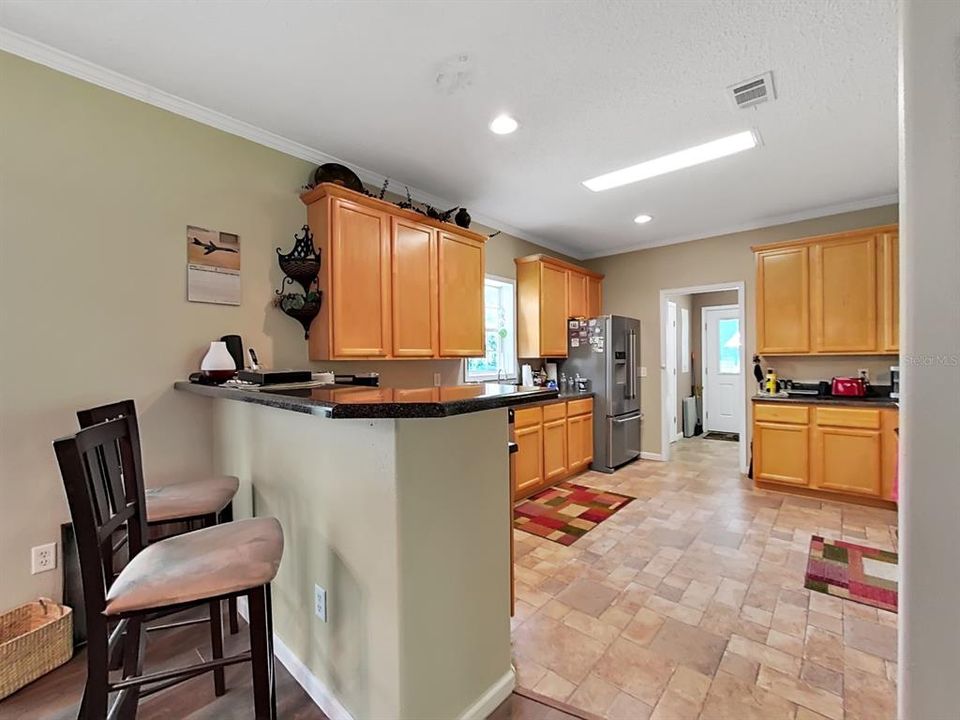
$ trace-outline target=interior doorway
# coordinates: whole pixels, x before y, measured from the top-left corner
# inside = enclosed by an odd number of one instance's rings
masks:
[[[704,432],[739,433],[743,409],[743,367],[740,356],[741,332],[738,305],[702,306],[700,319],[702,356],[701,371],[702,403],[702,428]]]
[[[679,438],[702,434],[710,430],[738,443],[740,471],[746,474],[749,438],[746,423],[748,398],[743,377],[747,366],[744,285],[743,281],[660,290],[660,353],[661,379],[660,428],[661,440],[659,458],[648,453],[647,458],[668,461],[671,457],[671,447]],[[715,325],[712,332],[705,326],[704,317]]]

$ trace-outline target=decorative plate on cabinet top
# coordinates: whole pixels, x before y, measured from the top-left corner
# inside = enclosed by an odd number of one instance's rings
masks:
[[[363,185],[359,177],[351,170],[345,166],[337,163],[326,163],[321,165],[314,171],[313,178],[314,186],[324,183],[333,183],[357,192],[363,192]]]

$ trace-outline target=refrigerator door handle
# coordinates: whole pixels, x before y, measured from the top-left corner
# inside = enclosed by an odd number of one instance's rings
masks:
[[[638,412],[625,416],[616,418],[612,418],[612,422],[616,424],[621,424],[634,421],[643,418],[642,413]]]
[[[636,349],[636,341],[637,335],[632,329],[629,334],[629,341],[630,355],[627,369],[629,376],[630,398],[635,400],[637,396],[637,385],[636,370],[637,366]]]

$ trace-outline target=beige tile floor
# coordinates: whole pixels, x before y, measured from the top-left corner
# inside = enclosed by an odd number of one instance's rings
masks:
[[[513,628],[514,659],[521,686],[606,718],[621,720],[819,720],[887,720],[895,717],[896,614],[803,589],[803,580],[811,533],[893,550],[896,542],[896,512],[752,490],[751,482],[738,473],[736,443],[694,438],[677,442],[672,463],[641,461],[610,475],[588,472],[576,482],[633,496],[638,499],[568,548],[516,530],[516,607]]]

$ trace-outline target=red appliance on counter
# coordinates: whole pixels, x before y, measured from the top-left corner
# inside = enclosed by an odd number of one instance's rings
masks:
[[[862,397],[866,395],[866,381],[862,378],[856,377],[834,377],[832,380],[831,394],[835,396]]]

